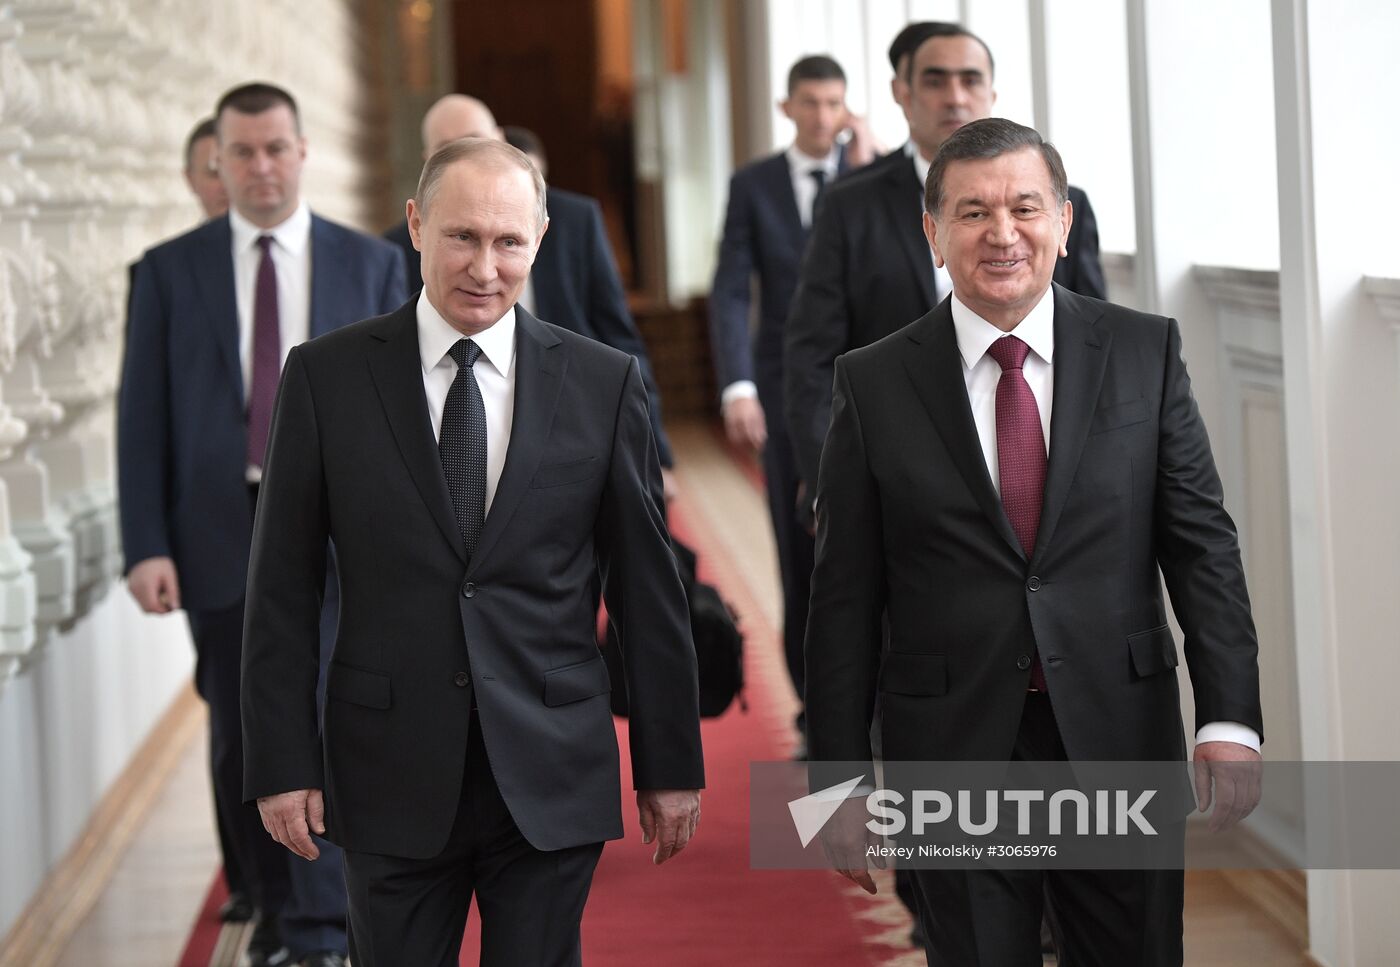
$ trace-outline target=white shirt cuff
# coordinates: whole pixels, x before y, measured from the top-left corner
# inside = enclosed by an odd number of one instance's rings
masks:
[[[1247,747],[1257,752],[1261,751],[1261,738],[1253,729],[1240,723],[1226,721],[1206,723],[1197,731],[1196,744],[1219,741],[1236,743]]]
[[[752,380],[737,380],[724,388],[721,394],[721,412],[732,401],[736,399],[749,399],[758,397],[756,385]]]

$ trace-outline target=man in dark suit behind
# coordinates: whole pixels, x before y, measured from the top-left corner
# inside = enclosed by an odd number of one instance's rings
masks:
[[[1075,295],[1051,281],[1074,216],[1059,155],[1032,130],[1000,118],[971,123],[949,138],[933,161],[926,197],[926,238],[953,280],[951,299],[896,333],[836,360],[833,420],[823,455],[817,501],[818,535],[808,639],[807,710],[812,757],[830,762],[871,759],[871,716],[878,695],[884,716],[878,733],[886,761],[1090,760],[1171,761],[1185,758],[1173,639],[1161,594],[1160,569],[1182,628],[1195,699],[1197,792],[1206,808],[1214,778],[1217,827],[1237,821],[1256,804],[1261,726],[1256,641],[1234,527],[1226,511],[1206,432],[1191,394],[1177,322]],[[1041,906],[1046,895],[1057,912],[1064,961],[1094,965],[1181,965],[1182,871],[916,870],[930,962],[991,967],[1039,962]],[[833,851],[846,857],[863,826],[832,824]],[[863,860],[843,874],[875,891]],[[889,650],[882,649],[882,618],[888,622]]]
[[[783,596],[783,635],[788,674],[800,699],[803,689],[803,645],[813,553],[812,537],[796,516],[798,475],[783,414],[783,332],[817,201],[827,185],[867,157],[852,159],[836,138],[852,119],[845,105],[846,78],[839,64],[827,55],[813,55],[797,61],[788,72],[787,97],[778,105],[795,124],[795,142],[787,149],[744,166],[733,174],[709,307],[710,337],[726,434],[732,444],[761,451]],[[758,332],[750,332],[753,278],[759,287]],[[799,754],[804,745],[799,718]]]
[[[300,199],[299,186],[306,150],[295,103],[285,90],[255,83],[226,93],[216,111],[219,170],[233,209],[146,253],[134,270],[127,344],[118,407],[118,453],[122,533],[129,589],[145,612],[186,610],[197,651],[196,687],[209,705],[213,793],[261,915],[248,952],[253,967],[285,963],[294,956],[318,966],[343,962],[346,949],[344,892],[337,852],[330,848],[315,864],[292,863],[264,832],[254,809],[243,804],[239,685],[244,599],[253,517],[279,369],[289,347],[370,314],[386,311],[404,298],[403,262],[394,247],[315,216]],[[330,582],[326,612],[328,627],[334,620],[334,581]]]
[[[989,116],[995,100],[992,54],[982,41],[958,24],[923,22],[908,25],[891,44],[892,92],[908,120],[910,137],[906,145],[849,176],[827,193],[815,224],[787,324],[784,375],[787,416],[801,475],[810,498],[830,415],[833,360],[841,353],[874,342],[925,313],[949,295],[948,275],[934,267],[919,222],[919,202],[928,165],[943,141],[964,123]],[[1097,231],[1087,197],[1078,188],[1069,188],[1076,217],[1065,255],[1055,266],[1055,280],[1070,290],[1097,298],[1106,296],[1099,260]]]
[[[622,645],[631,709],[631,758],[643,831],[660,863],[684,847],[695,827],[702,777],[695,656],[683,592],[668,542],[657,459],[635,358],[537,319],[516,304],[546,225],[543,180],[522,153],[501,142],[464,138],[432,155],[408,209],[410,229],[423,257],[425,290],[403,307],[292,351],[281,388],[254,540],[243,673],[247,784],[275,838],[303,856],[314,850],[307,831],[322,831],[344,848],[355,967],[455,965],[472,896],[481,907],[483,963],[500,967],[579,963],[579,920],[603,841],[622,836],[618,754],[608,695],[609,674],[596,645],[597,576]],[[314,702],[317,606],[327,538],[336,544],[342,616],[330,668],[323,734],[316,729]]]
[[[550,228],[542,242],[521,301],[536,317],[579,333],[636,357],[650,404],[650,422],[655,436],[667,498],[675,492],[672,477],[673,454],[662,424],[661,401],[646,348],[627,305],[625,293],[605,231],[601,210],[593,198],[549,186],[545,194]],[[449,94],[438,100],[423,117],[422,132],[425,160],[449,141],[465,137],[505,138],[490,109],[481,100],[460,94]],[[405,220],[386,231],[384,237],[400,246],[406,257],[411,295],[423,283],[419,259]]]

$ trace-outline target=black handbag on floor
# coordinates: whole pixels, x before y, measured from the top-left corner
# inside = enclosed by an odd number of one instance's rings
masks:
[[[748,712],[743,695],[743,638],[734,615],[713,586],[698,581],[696,577],[696,554],[672,536],[671,542],[690,611],[691,626],[697,657],[699,685],[699,709],[702,717],[716,717],[725,712],[737,697],[743,711]],[[630,711],[620,645],[613,623],[609,621],[600,648],[608,668],[612,686],[611,705],[614,714],[626,717]]]

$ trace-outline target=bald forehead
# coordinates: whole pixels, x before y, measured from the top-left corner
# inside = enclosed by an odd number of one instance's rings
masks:
[[[422,135],[425,152],[430,155],[447,142],[466,137],[498,138],[497,126],[493,115],[482,101],[463,95],[450,95],[439,100],[425,115],[422,128]]]

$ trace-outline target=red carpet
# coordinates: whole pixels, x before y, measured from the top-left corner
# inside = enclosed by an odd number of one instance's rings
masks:
[[[752,871],[748,859],[749,761],[782,758],[788,750],[761,720],[761,709],[771,700],[759,675],[746,673],[749,715],[740,711],[737,702],[721,717],[702,723],[708,787],[702,795],[702,820],[695,840],[681,855],[658,868],[650,863],[652,847],[642,845],[627,759],[627,722],[618,719],[619,745],[623,752],[624,820],[628,838],[607,844],[594,881],[583,923],[584,963],[590,967],[756,965],[867,965],[882,962],[872,954],[890,954],[889,948],[869,946],[839,879],[823,871]],[[716,584],[744,618],[747,663],[752,670],[758,649],[776,648],[775,632],[748,601],[747,589],[733,587],[732,571],[691,521],[683,498],[671,507],[671,528],[678,538],[699,552],[699,580]],[[479,923],[473,910],[460,962],[466,967],[477,964]]]
[[[214,953],[222,926],[218,916],[219,908],[229,896],[221,869],[216,873],[178,963],[178,967],[207,967]]]
[[[874,967],[900,955],[908,919],[889,911],[890,890],[882,884],[881,897],[872,902],[825,871],[753,871],[748,862],[749,762],[785,758],[789,745],[771,711],[779,697],[756,667],[762,656],[777,653],[776,632],[724,553],[704,532],[682,496],[671,509],[671,526],[678,537],[698,551],[700,580],[715,584],[740,616],[746,640],[748,715],[736,703],[721,717],[703,723],[708,785],[702,796],[702,819],[696,839],[681,855],[658,869],[650,863],[652,847],[642,846],[627,758],[627,722],[618,719],[619,744],[623,754],[623,809],[627,839],[607,844],[595,878],[583,924],[584,963],[591,967],[699,967],[788,964]],[[215,913],[224,896],[221,876],[215,883],[189,941],[180,967],[207,966],[219,927]],[[460,963],[474,966],[478,959],[479,922],[473,906]],[[761,493],[761,471],[754,460],[731,456]]]

